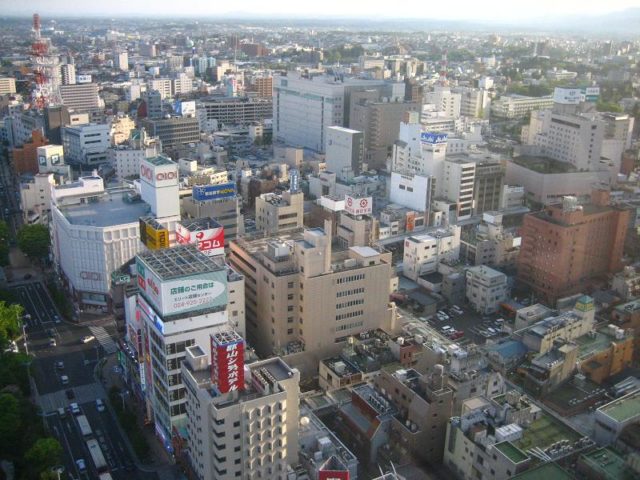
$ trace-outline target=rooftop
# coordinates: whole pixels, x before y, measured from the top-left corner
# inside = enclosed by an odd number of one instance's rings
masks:
[[[571,443],[573,443],[582,437],[578,433],[562,424],[547,414],[541,414],[543,415],[524,430],[522,438],[514,442],[514,446],[524,451],[534,447],[538,447],[544,449],[550,445],[561,440],[567,440]]]
[[[638,311],[640,311],[640,299],[636,299],[636,300],[631,301],[621,305],[616,306],[615,308],[619,313],[626,314],[632,313]]]
[[[146,161],[156,166],[168,165],[175,164],[175,162],[168,157],[161,155],[151,158],[147,158]]]
[[[532,171],[543,174],[553,174],[570,173],[576,171],[575,167],[569,163],[560,161],[545,157],[539,156],[522,155],[513,158],[513,162]]]
[[[101,228],[138,222],[140,217],[149,213],[150,209],[149,205],[143,201],[131,202],[126,200],[127,193],[120,194],[110,193],[97,201],[85,203],[58,207],[60,211],[71,225],[84,225]]]
[[[173,278],[211,272],[225,269],[224,262],[216,258],[208,256],[199,251],[196,245],[191,244],[189,245],[180,245],[172,248],[157,250],[151,250],[138,254],[138,258],[144,262],[146,266],[163,280],[168,280]]]
[[[608,416],[617,422],[621,423],[640,416],[640,390],[636,390],[599,408],[598,411],[599,411]]]
[[[627,465],[624,458],[612,449],[606,448],[601,448],[581,456],[581,460],[590,467],[594,471],[599,473],[598,478],[609,480],[630,480],[636,477],[631,469]]]
[[[606,349],[611,345],[611,343],[616,341],[616,338],[607,331],[605,327],[577,338],[578,339],[573,340],[578,346],[578,359],[582,360]],[[624,338],[619,340],[620,341],[624,341]]]
[[[505,441],[494,445],[494,447],[504,454],[508,458],[515,464],[521,463],[529,458],[526,454],[516,447],[509,441]]]
[[[185,228],[191,232],[195,232],[204,230],[213,229],[221,227],[221,226],[218,222],[211,218],[205,217],[207,218],[189,219],[185,219],[180,222]]]
[[[574,477],[562,468],[557,463],[551,462],[542,464],[538,467],[531,469],[512,477],[512,480],[538,480],[542,478],[546,480],[572,480]]]

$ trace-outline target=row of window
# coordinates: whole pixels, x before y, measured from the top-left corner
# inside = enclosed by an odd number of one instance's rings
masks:
[[[354,328],[363,326],[363,321],[357,321],[359,322],[354,322],[342,325],[336,327],[336,331],[342,331]]]
[[[356,294],[364,293],[365,290],[364,287],[360,287],[354,289],[342,291],[336,293],[336,297],[339,298]]]
[[[361,274],[357,274],[337,279],[336,283],[338,284],[347,283],[351,282],[365,279],[365,275],[366,274],[362,273]]]
[[[344,319],[351,318],[363,315],[363,310],[358,310],[356,311],[343,313],[343,314],[336,315],[336,321],[339,321]]]
[[[341,303],[340,303],[336,305],[336,309],[341,309],[364,304],[364,299],[360,298],[362,299],[356,299]]]

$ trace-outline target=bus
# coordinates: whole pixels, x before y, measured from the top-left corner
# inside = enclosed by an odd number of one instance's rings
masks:
[[[93,439],[86,442],[88,448],[92,459],[97,471],[100,472],[106,470],[108,466],[106,462],[101,449],[98,443],[95,439]]]
[[[75,417],[77,421],[81,432],[84,438],[89,437],[92,435],[92,430],[88,421],[85,415],[79,415]]]

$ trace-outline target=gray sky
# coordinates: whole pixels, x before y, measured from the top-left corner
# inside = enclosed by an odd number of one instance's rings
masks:
[[[263,0],[222,1],[208,0],[111,0],[93,1],[71,0],[30,0],[26,1],[0,0],[0,15],[30,15],[38,11],[42,16],[87,15],[121,16],[134,15],[152,16],[156,15],[197,16],[221,16],[238,14],[268,16],[268,15],[306,17],[357,16],[371,18],[427,18],[457,20],[529,20],[536,17],[552,17],[558,15],[596,15],[640,6],[640,0],[609,0],[605,1],[565,0],[483,0],[457,0],[452,3],[424,0],[376,1],[366,0],[324,0],[320,1],[278,0],[267,1]]]

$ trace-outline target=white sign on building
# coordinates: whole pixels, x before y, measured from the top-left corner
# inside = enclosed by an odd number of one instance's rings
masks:
[[[346,212],[352,215],[370,215],[372,212],[372,197],[356,197],[349,195],[345,195],[345,208]]]

